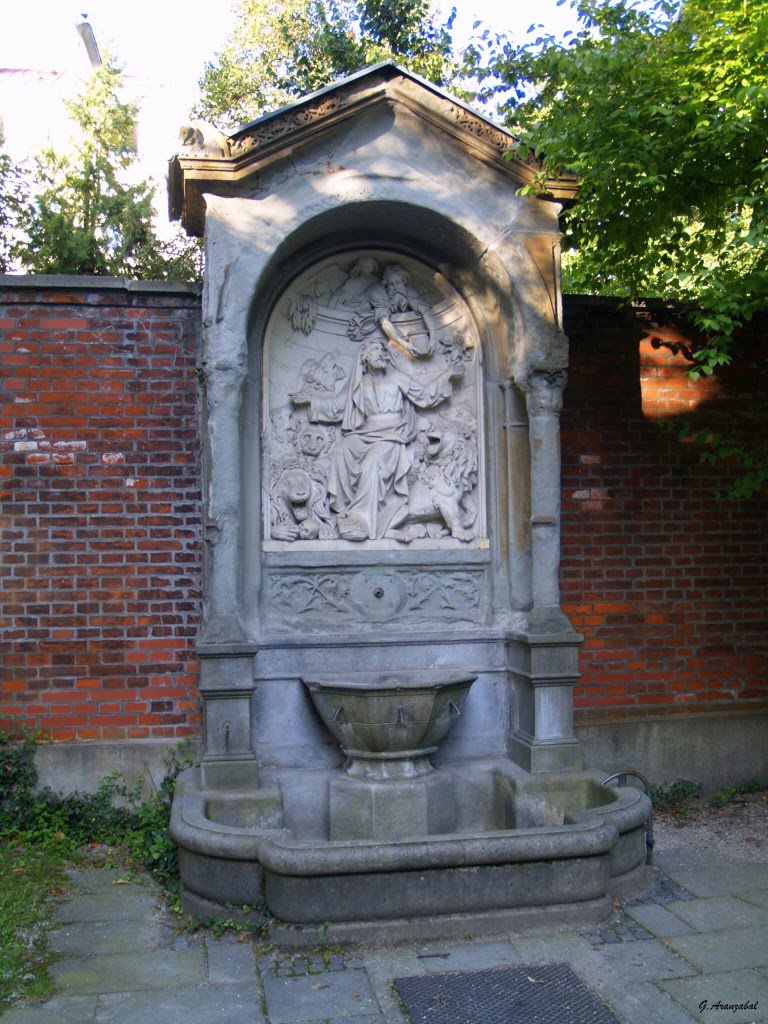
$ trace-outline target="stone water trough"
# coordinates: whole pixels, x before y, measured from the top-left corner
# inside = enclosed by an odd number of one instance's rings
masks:
[[[325,724],[341,744],[346,757],[346,768],[312,774],[284,772],[263,789],[207,789],[200,768],[182,778],[173,813],[172,833],[181,846],[184,907],[201,916],[250,916],[254,907],[273,915],[272,933],[281,940],[301,944],[323,924],[334,925],[332,934],[347,941],[439,934],[462,928],[486,933],[549,921],[598,920],[607,913],[611,897],[643,885],[645,869],[645,823],[649,814],[648,799],[636,790],[601,786],[599,773],[564,773],[535,777],[508,762],[484,761],[433,768],[428,759],[459,715],[473,676],[459,671],[417,673],[352,673],[342,680],[315,676],[303,680]],[[291,815],[290,787],[312,788],[314,798],[325,803],[320,835],[301,813]]]

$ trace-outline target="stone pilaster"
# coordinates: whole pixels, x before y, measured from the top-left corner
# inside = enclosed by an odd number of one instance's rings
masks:
[[[251,708],[254,689],[252,656],[210,655],[201,656],[201,679],[200,686],[203,704],[205,746],[201,766],[204,786],[210,788],[248,788],[258,786],[258,775],[251,728]]]
[[[223,642],[237,640],[242,636],[239,614],[239,580],[241,463],[239,418],[241,402],[246,375],[244,366],[234,362],[225,366],[204,364],[202,372],[205,384],[209,473],[205,526],[207,583],[202,640],[206,642]]]
[[[509,752],[520,765],[533,772],[576,770],[582,767],[581,749],[573,729],[573,686],[578,678],[578,648],[583,638],[576,634],[560,609],[559,573],[560,563],[560,490],[561,486],[559,417],[567,375],[564,369],[533,371],[517,381],[525,393],[528,414],[531,468],[532,606],[527,632],[510,643],[510,672],[515,684],[517,697]]]

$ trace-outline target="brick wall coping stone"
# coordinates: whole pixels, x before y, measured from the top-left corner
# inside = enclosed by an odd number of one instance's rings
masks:
[[[76,291],[124,291],[129,293],[175,295],[197,298],[201,295],[202,282],[178,282],[135,280],[124,277],[81,275],[43,275],[1,274],[0,279],[0,289]]]

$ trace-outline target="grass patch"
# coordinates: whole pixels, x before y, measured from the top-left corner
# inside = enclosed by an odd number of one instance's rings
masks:
[[[0,734],[0,1008],[24,1000],[43,999],[50,991],[47,968],[50,959],[45,937],[52,920],[57,897],[64,895],[65,869],[79,860],[79,848],[93,843],[125,850],[133,865],[150,871],[166,889],[171,907],[179,905],[178,851],[169,833],[170,810],[177,777],[192,761],[172,756],[167,761],[167,775],[154,794],[144,799],[141,784],[129,792],[117,772],[103,779],[96,793],[61,796],[49,791],[36,792],[37,774],[34,763],[35,737]]]
[[[0,844],[0,1007],[25,999],[39,1000],[47,996],[51,988],[48,973],[49,956],[46,939],[46,934],[57,898],[62,895],[66,881],[63,868],[72,860],[73,850],[67,841],[40,842],[39,837],[31,837],[21,834],[13,838],[5,837]]]

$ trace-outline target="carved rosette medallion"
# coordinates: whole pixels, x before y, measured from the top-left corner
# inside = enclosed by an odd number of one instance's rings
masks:
[[[482,362],[477,332],[463,298],[436,272],[411,258],[380,250],[362,250],[324,260],[298,276],[279,300],[268,326],[264,352],[264,546],[269,550],[310,550],[419,547],[461,549],[486,545],[482,407]],[[404,601],[384,586],[387,608]],[[366,594],[348,600],[368,603]]]

